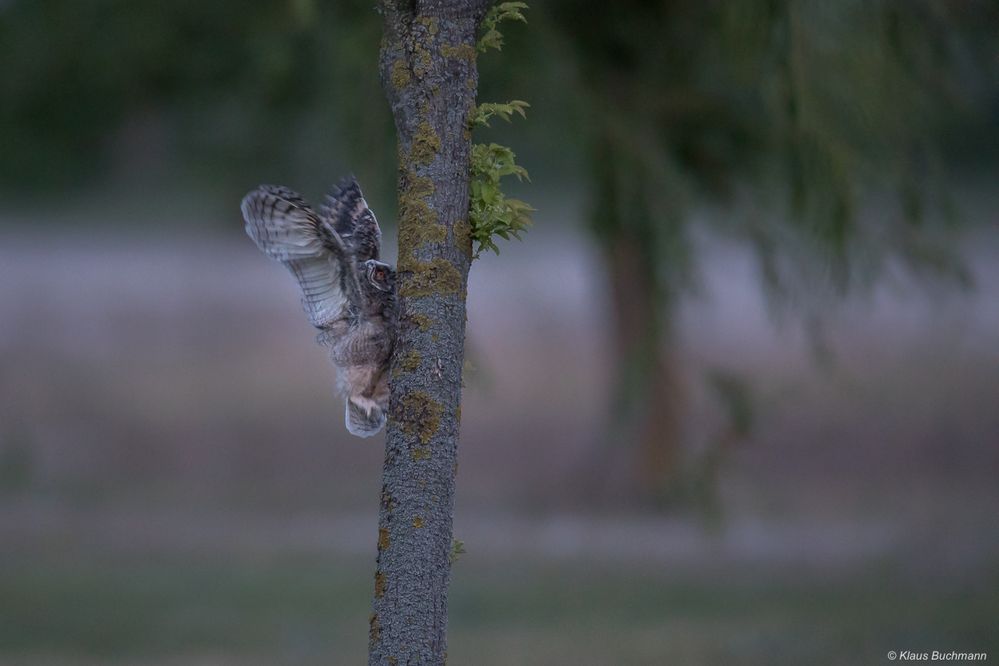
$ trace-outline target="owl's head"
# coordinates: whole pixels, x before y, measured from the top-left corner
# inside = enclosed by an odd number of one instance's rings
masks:
[[[365,274],[370,285],[376,289],[383,292],[391,292],[395,289],[396,274],[393,268],[388,264],[372,259],[370,259],[364,262]]]

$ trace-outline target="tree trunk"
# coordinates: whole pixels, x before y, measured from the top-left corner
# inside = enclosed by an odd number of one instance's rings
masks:
[[[489,3],[482,1],[434,0],[382,0],[385,34],[379,59],[382,83],[392,109],[398,136],[399,168],[399,243],[398,280],[400,315],[398,336],[392,359],[391,393],[378,532],[378,554],[369,637],[369,664],[444,664],[446,653],[447,606],[466,312],[466,288],[472,248],[468,216],[470,136],[468,123],[477,90],[476,41],[478,26]]]
[[[670,304],[649,284],[656,267],[649,262],[637,241],[624,232],[612,242],[606,253],[614,321],[614,366],[617,372],[612,429],[637,445],[634,474],[641,497],[652,502],[662,499],[677,480],[682,434],[683,397],[682,382],[675,358]]]
[[[591,226],[604,250],[612,312],[613,388],[607,445],[595,458],[594,472],[605,475],[623,460],[632,463],[625,476],[626,487],[616,483],[610,489],[654,502],[664,498],[678,479],[680,465],[684,406],[683,378],[675,356],[674,309],[676,286],[670,283],[680,271],[669,269],[670,257],[662,258],[663,245],[675,245],[676,221],[654,213],[649,205],[648,182],[645,167],[621,148],[621,138],[606,128],[594,141]],[[621,445],[632,445],[633,456],[621,456]]]

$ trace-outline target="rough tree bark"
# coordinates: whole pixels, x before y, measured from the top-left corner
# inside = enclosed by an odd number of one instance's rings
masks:
[[[486,0],[381,0],[385,32],[380,55],[381,79],[396,122],[399,158],[399,246],[398,277],[400,325],[392,362],[391,394],[378,533],[378,554],[369,637],[369,664],[444,664],[446,653],[447,601],[452,543],[452,516],[456,469],[466,311],[466,290],[472,247],[468,217],[470,139],[469,122],[477,91],[476,42],[478,27],[490,3]]]

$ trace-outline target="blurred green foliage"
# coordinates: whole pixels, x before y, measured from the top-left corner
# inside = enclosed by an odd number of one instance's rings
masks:
[[[563,46],[578,111],[591,167],[591,223],[600,237],[634,236],[645,250],[647,265],[665,295],[684,288],[692,275],[688,214],[708,200],[739,204],[727,212],[728,228],[756,245],[764,275],[774,293],[789,290],[808,273],[839,290],[877,274],[876,263],[891,255],[954,273],[958,264],[944,252],[933,223],[953,221],[945,167],[995,158],[999,134],[997,68],[999,10],[990,2],[823,2],[772,0],[729,3],[629,1],[621,3],[550,2],[548,30]],[[974,135],[980,139],[972,153],[958,152]],[[862,217],[873,205],[879,207],[877,219]]]
[[[83,3],[43,0],[7,2],[0,9],[0,142],[0,187],[8,191],[43,194],[58,189],[100,185],[111,173],[144,170],[146,178],[172,177],[212,187],[245,187],[252,180],[283,177],[310,187],[321,187],[348,166],[364,171],[368,156],[395,154],[384,139],[391,124],[376,76],[380,23],[371,5],[363,2],[322,3],[300,0],[139,3],[111,0]],[[380,188],[389,180],[370,178]]]
[[[614,215],[607,215],[599,201],[593,208],[595,224],[619,216],[630,227],[646,216],[656,224],[654,248],[678,271],[687,253],[679,214],[705,196],[730,195],[748,182],[766,185],[766,191],[787,190],[798,220],[831,254],[844,255],[853,237],[856,203],[868,180],[887,182],[900,193],[905,220],[922,225],[927,207],[943,203],[939,177],[947,161],[994,160],[997,152],[996,7],[982,0],[959,3],[759,0],[738,3],[668,2],[581,3],[555,0],[538,8],[535,27],[511,32],[502,62],[482,61],[483,97],[511,88],[537,101],[535,120],[515,147],[547,182],[572,183],[589,176],[620,188]],[[177,177],[209,187],[240,187],[261,178],[281,178],[318,189],[342,171],[357,170],[378,192],[392,191],[391,121],[378,82],[376,62],[381,26],[373,3],[357,0],[329,3],[305,0],[132,3],[122,1],[11,0],[0,6],[0,191],[25,194],[99,185],[109,176]],[[521,3],[502,3],[494,16],[520,17]],[[761,247],[774,241],[771,231],[751,229]]]

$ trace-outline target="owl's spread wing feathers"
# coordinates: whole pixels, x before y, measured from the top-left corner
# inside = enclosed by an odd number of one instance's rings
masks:
[[[288,188],[268,185],[262,185],[245,196],[241,204],[247,233],[264,253],[275,260],[284,261],[291,259],[316,257],[325,250],[319,234],[319,218],[298,194]]]
[[[320,218],[340,236],[350,253],[354,255],[358,262],[363,262],[369,259],[378,259],[380,253],[381,231],[376,219],[369,207],[356,180],[352,175],[343,179],[332,188],[320,210]]]
[[[264,185],[248,193],[241,204],[247,234],[266,255],[284,264],[297,280],[302,292],[302,302],[312,325],[323,329],[347,314],[350,298],[358,292],[346,285],[356,281],[353,270],[347,270],[342,242],[335,234],[326,233],[319,218],[300,196],[288,188]]]

